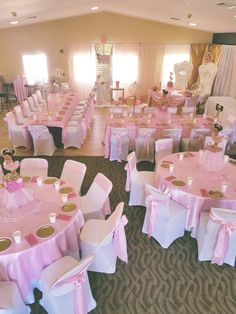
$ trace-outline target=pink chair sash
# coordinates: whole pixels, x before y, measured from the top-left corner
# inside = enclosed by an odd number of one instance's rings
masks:
[[[223,220],[215,214],[214,215],[211,211],[210,215],[210,219],[219,224],[221,224],[216,244],[214,251],[213,257],[211,263],[216,263],[217,265],[221,265],[225,262],[224,261],[228,248],[229,242],[229,238],[231,234],[232,230],[236,230],[236,222],[228,222],[224,220]]]
[[[150,193],[147,197],[147,208],[149,208],[148,227],[147,225],[148,235],[149,239],[152,235],[153,227],[154,226],[157,209],[157,206],[161,204],[166,206],[168,203],[168,198],[163,200],[159,200],[154,198]],[[149,203],[152,206],[148,206]]]
[[[124,227],[128,222],[126,215],[123,215],[118,225],[115,230],[114,235],[114,249],[116,254],[120,259],[126,263],[128,262],[127,247],[126,236]]]
[[[122,137],[127,135],[127,134],[123,132],[124,133],[114,133],[111,135],[115,136],[116,140],[117,138],[118,144],[118,154],[119,158],[121,157],[122,149]]]
[[[75,314],[87,314],[88,310],[87,312],[88,305],[87,307],[87,298],[85,292],[84,288],[83,290],[83,285],[86,279],[86,271],[82,272],[84,273],[80,273],[73,276],[65,279],[56,284],[55,287],[58,287],[67,284],[74,284],[74,306],[73,304]]]
[[[144,146],[146,149],[147,156],[149,156],[149,145],[150,141],[151,133],[148,133],[144,135]]]
[[[127,173],[126,176],[126,180],[125,191],[129,192],[131,188],[130,173],[130,168],[128,163],[127,163],[124,168],[125,169]]]

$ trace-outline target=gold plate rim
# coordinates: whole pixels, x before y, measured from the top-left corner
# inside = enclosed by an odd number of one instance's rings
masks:
[[[221,199],[225,196],[224,195],[221,191],[217,191],[211,190],[209,191],[208,192],[208,196],[213,199]],[[216,192],[219,196],[220,197],[215,197],[214,195]]]
[[[77,209],[77,205],[75,203],[69,202],[71,203],[67,203],[62,206],[61,210],[64,212],[72,212],[76,210]],[[74,207],[74,209],[68,210],[64,210],[65,207],[71,206],[72,204]]]
[[[0,244],[0,252],[4,252],[5,251],[9,248],[10,248],[12,244],[12,240],[10,238],[6,237],[0,237],[0,242],[3,240],[8,242],[9,244],[7,247],[2,249],[1,246]]]
[[[64,186],[66,187],[62,187],[59,189],[59,193],[64,194],[69,194],[73,192],[75,190],[73,188],[69,186]],[[67,190],[67,191],[64,190],[68,189]]]
[[[185,182],[181,180],[176,180],[176,179],[171,182],[171,183],[176,186],[181,187],[185,186],[187,184]],[[181,184],[176,184],[176,182],[179,182]]]
[[[24,183],[25,182],[30,182],[31,181],[31,177],[29,176],[24,176],[22,178]]]
[[[52,225],[49,224],[43,225],[41,227],[40,226],[36,232],[36,235],[40,238],[47,238],[51,236],[55,233],[55,229]],[[40,230],[46,229],[44,228],[48,228],[52,230],[52,231],[53,232],[48,235],[41,235],[39,234]]]
[[[58,178],[54,177],[48,177],[48,178],[44,180],[44,184],[54,184],[57,180],[58,182]]]
[[[4,188],[4,184],[0,183],[0,189]]]
[[[169,168],[169,163],[162,163],[161,166],[163,168],[167,168],[165,169]]]

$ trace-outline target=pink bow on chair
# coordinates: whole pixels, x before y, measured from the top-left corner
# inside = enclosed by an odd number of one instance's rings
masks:
[[[149,156],[149,145],[150,141],[151,133],[146,133],[144,136],[144,146],[146,149],[147,156]]]
[[[216,264],[221,266],[224,262],[225,257],[228,249],[229,242],[229,238],[231,234],[232,230],[236,230],[236,222],[228,222],[223,220],[215,214],[211,213],[210,214],[210,219],[219,224],[221,224],[216,244],[214,251],[214,254],[211,263],[216,263]]]
[[[118,225],[115,230],[114,235],[114,249],[116,254],[120,259],[126,263],[128,262],[127,247],[126,237],[124,227],[128,222],[126,215],[123,215]]]
[[[118,154],[119,158],[121,157],[122,149],[122,143],[121,141],[122,137],[126,135],[126,133],[113,133],[113,137],[114,136],[117,138],[118,142]]]
[[[151,204],[151,208],[149,208],[148,226],[147,228],[148,230],[148,237],[150,238],[152,235],[153,228],[155,221],[156,213],[157,209],[156,208],[157,206],[162,204],[163,205],[167,205],[168,199],[161,200],[155,199],[150,193],[147,197],[147,203]],[[147,207],[148,209],[148,206]]]
[[[124,168],[125,169],[127,173],[126,180],[125,191],[129,192],[131,187],[130,174],[130,168],[128,163],[127,163]]]
[[[54,287],[58,287],[67,284],[73,284],[75,285],[74,292],[74,306],[73,304],[74,309],[73,313],[76,314],[85,314],[88,312],[87,309],[87,300],[85,292],[83,288],[83,285],[86,279],[86,271],[82,272],[84,273],[80,273],[73,276],[65,279],[56,284]]]

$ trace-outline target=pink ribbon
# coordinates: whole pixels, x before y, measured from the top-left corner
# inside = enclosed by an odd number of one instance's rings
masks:
[[[124,227],[128,222],[126,215],[123,215],[118,225],[115,230],[114,235],[114,250],[116,254],[120,259],[126,263],[128,262],[127,247],[126,236]]]
[[[214,215],[211,211],[210,215],[210,219],[219,224],[221,224],[216,244],[214,251],[213,257],[211,263],[216,263],[217,265],[221,265],[225,262],[224,261],[228,248],[229,242],[229,238],[231,234],[232,230],[236,230],[236,222],[228,222],[224,220],[223,220],[218,216],[215,213]]]
[[[83,289],[83,285],[86,279],[86,274],[87,268],[86,266],[86,270],[84,270],[78,274],[75,275],[69,278],[67,278],[59,282],[54,286],[57,287],[67,284],[74,284],[75,288],[74,289],[74,306],[73,304],[74,309],[73,313],[76,314],[87,314],[87,308],[88,310],[87,302],[87,298],[85,293],[85,289]]]
[[[149,145],[150,141],[151,133],[148,133],[144,135],[144,146],[146,149],[147,156],[149,156]]]
[[[155,221],[156,214],[157,208],[157,206],[161,204],[163,205],[167,205],[168,199],[168,198],[163,200],[159,200],[154,198],[150,193],[147,197],[147,202],[146,206],[149,210],[148,224],[147,228],[148,232],[148,237],[150,238],[152,235],[153,228]]]
[[[127,133],[113,133],[112,135],[116,137],[118,142],[118,154],[119,158],[121,157],[122,149],[121,150],[122,146],[122,137],[127,135]]]
[[[127,172],[126,179],[125,191],[129,192],[131,188],[130,173],[130,168],[128,163],[127,163],[124,168],[126,171]]]

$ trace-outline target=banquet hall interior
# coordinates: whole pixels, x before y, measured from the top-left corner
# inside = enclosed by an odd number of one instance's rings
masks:
[[[148,314],[171,313],[221,314],[236,313],[236,180],[236,0],[229,0],[223,3],[216,0],[157,0],[87,0],[13,1],[0,2],[0,228],[0,313],[65,314]]]

